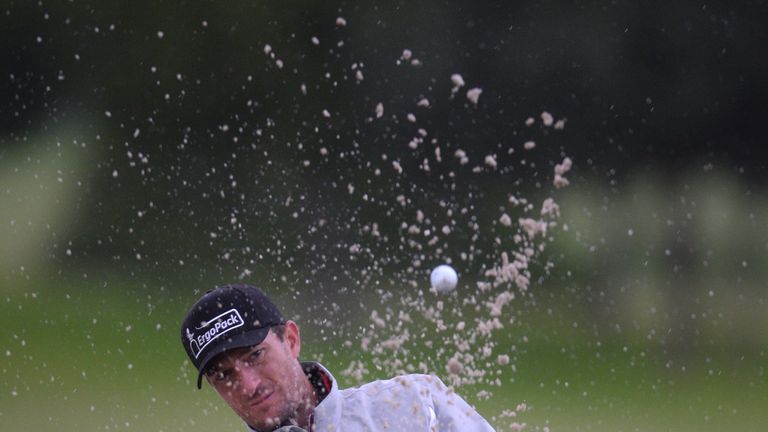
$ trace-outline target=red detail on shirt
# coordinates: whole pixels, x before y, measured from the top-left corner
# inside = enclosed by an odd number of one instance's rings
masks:
[[[311,382],[319,384],[324,387],[321,389],[314,385],[316,391],[316,395],[318,400],[318,404],[322,402],[325,397],[332,391],[332,381],[329,375],[319,367],[314,367],[310,369],[304,369]],[[314,428],[314,412],[311,412],[309,419],[309,432],[313,432]],[[317,390],[324,390],[321,392]]]
[[[319,369],[319,374],[322,381],[322,383],[325,389],[325,395],[323,396],[327,396],[331,391],[332,387],[332,382],[330,378],[324,371],[320,370]]]

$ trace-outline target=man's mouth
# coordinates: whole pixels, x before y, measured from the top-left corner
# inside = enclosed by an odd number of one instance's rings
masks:
[[[257,397],[250,402],[250,406],[253,407],[259,407],[269,400],[273,394],[273,392],[269,391]]]

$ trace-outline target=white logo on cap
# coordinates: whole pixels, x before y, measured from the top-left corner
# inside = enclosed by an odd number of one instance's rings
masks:
[[[196,359],[206,346],[219,337],[228,332],[244,325],[244,321],[237,310],[233,308],[209,320],[196,330],[203,331],[194,336],[190,330],[186,329],[187,336],[190,342],[190,349]]]

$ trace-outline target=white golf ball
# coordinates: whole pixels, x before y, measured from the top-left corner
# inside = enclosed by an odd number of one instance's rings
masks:
[[[458,281],[458,276],[455,270],[451,266],[443,264],[436,267],[432,270],[430,277],[431,286],[439,292],[444,293],[454,290]]]

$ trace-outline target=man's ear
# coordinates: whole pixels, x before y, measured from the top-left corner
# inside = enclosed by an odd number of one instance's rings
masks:
[[[285,325],[284,337],[284,341],[286,344],[293,357],[298,358],[300,351],[301,343],[300,334],[300,330],[297,324],[293,321],[288,320]]]

